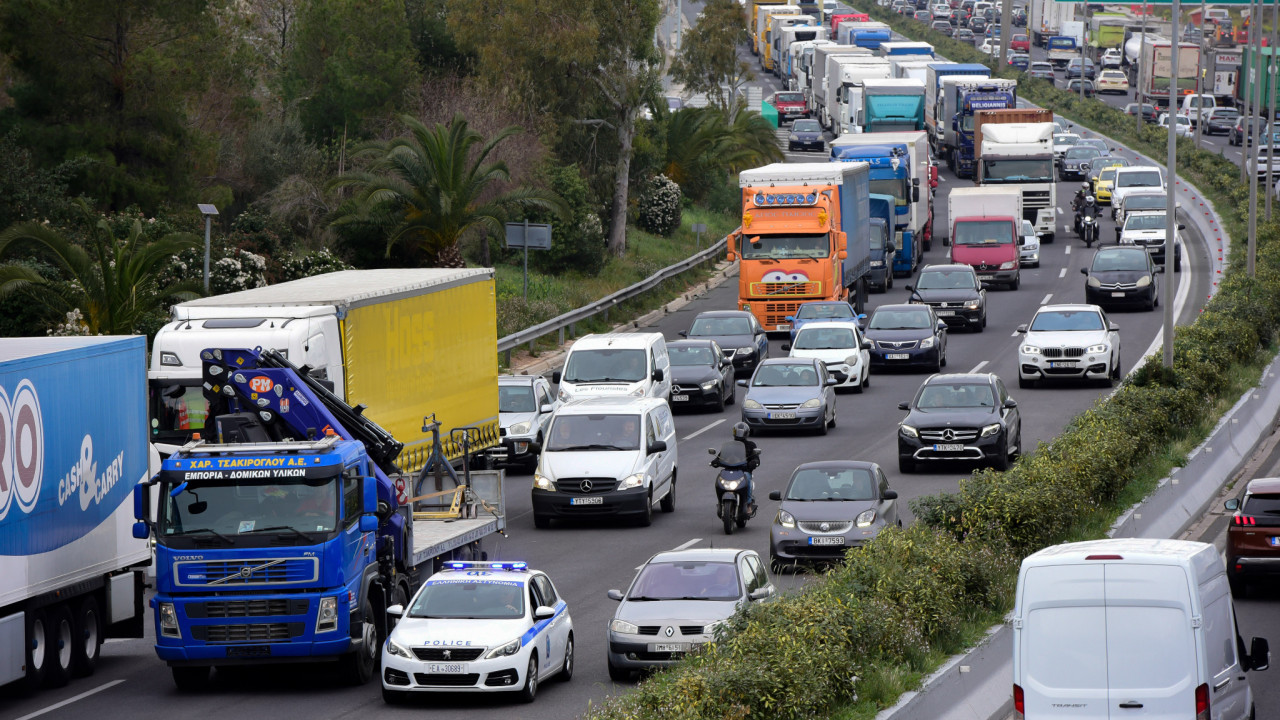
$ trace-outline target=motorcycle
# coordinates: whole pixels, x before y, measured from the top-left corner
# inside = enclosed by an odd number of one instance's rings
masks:
[[[1087,247],[1091,247],[1093,243],[1097,240],[1097,235],[1098,231],[1096,222],[1094,217],[1089,214],[1085,214],[1082,218],[1082,228],[1081,235]]]
[[[747,502],[748,483],[747,472],[748,459],[743,444],[736,441],[729,441],[720,450],[708,449],[709,454],[715,456],[709,465],[719,469],[716,481],[717,515],[722,521],[725,534],[732,535],[735,528],[744,528],[748,520],[755,516],[757,510]],[[758,457],[759,449],[753,454]]]

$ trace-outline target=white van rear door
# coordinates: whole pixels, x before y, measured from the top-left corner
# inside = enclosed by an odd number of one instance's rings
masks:
[[[1024,693],[1025,715],[1029,718],[1072,718],[1078,720],[1108,720],[1106,633],[1103,564],[1035,567],[1028,570],[1023,580],[1022,611],[1023,624],[1015,651],[1015,664],[1020,670],[1018,677]]]
[[[1195,689],[1198,683],[1197,654],[1192,618],[1189,580],[1184,570],[1178,566],[1107,563],[1105,567],[1108,676],[1110,718],[1174,719],[1195,717]]]

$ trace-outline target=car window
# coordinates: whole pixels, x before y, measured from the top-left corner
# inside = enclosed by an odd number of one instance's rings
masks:
[[[499,385],[499,412],[510,413],[522,413],[535,412],[537,408],[535,394],[532,387],[527,385]]]
[[[708,346],[675,346],[670,349],[670,362],[672,366],[709,366],[717,363],[717,354],[713,348]]]
[[[349,468],[344,472],[343,485],[343,505],[344,519],[348,527],[357,521],[362,513],[363,506],[360,479],[357,468]]]
[[[652,411],[646,415],[646,448],[652,447],[657,438],[657,427],[658,422],[654,413]]]
[[[887,479],[882,470],[877,467],[875,472],[879,490],[879,494],[882,499],[886,492],[889,488]]]
[[[927,409],[995,407],[994,396],[989,384],[933,382],[922,387],[916,403],[917,407]]]
[[[819,377],[814,366],[808,365],[779,363],[760,366],[751,384],[756,387],[797,387],[818,385]]]
[[[550,606],[554,606],[558,600],[556,593],[549,579],[544,575],[538,575],[534,577],[534,583],[536,586],[543,605]]]
[[[736,600],[741,596],[739,580],[735,562],[675,561],[671,562],[651,562],[643,567],[629,590],[628,599],[669,600],[685,599],[702,600]]]
[[[745,556],[740,559],[738,564],[740,577],[742,578],[746,586],[745,590],[748,594],[755,589],[756,579],[752,570],[748,564]]]
[[[543,600],[533,582],[529,582],[527,586],[529,598],[529,606],[534,609],[547,604]]]
[[[817,304],[805,304],[800,307],[795,318],[807,320],[811,319],[850,318],[854,317],[851,305],[843,303]]]
[[[747,555],[746,560],[747,564],[754,578],[753,586],[749,591],[769,586],[768,577],[759,558],[754,555]]]
[[[408,616],[412,618],[471,619],[510,619],[524,617],[524,598],[531,596],[521,590],[523,583],[515,580],[475,579],[447,575],[428,579],[410,607]]]
[[[873,479],[869,470],[858,468],[805,468],[797,471],[793,477],[787,489],[786,499],[801,501],[853,500],[869,500],[875,497]]]
[[[1166,216],[1153,214],[1149,215],[1144,215],[1130,214],[1125,221],[1124,230],[1161,230],[1166,229],[1168,224]]]
[[[1256,517],[1268,517],[1280,521],[1280,494],[1250,494],[1245,497],[1241,510],[1241,514]]]
[[[1103,329],[1102,319],[1098,312],[1093,310],[1054,310],[1040,312],[1036,314],[1030,327],[1030,331],[1045,332],[1072,331],[1094,331]]]
[[[977,285],[974,274],[968,270],[932,270],[921,273],[916,284],[916,289],[976,289]],[[1024,233],[1026,227],[1024,223]]]
[[[928,310],[911,308],[895,309],[878,308],[873,314],[868,325],[869,329],[889,330],[894,329],[930,329],[933,325]]]
[[[1142,271],[1147,269],[1149,260],[1146,249],[1137,249],[1133,251],[1111,252],[1098,252],[1093,260],[1092,271],[1096,272],[1105,271]]]
[[[848,349],[856,346],[856,340],[853,328],[815,328],[805,327],[799,332],[793,345],[793,349]]]
[[[748,335],[754,334],[752,324],[748,318],[738,317],[710,317],[695,319],[689,332],[689,336],[715,336]]]
[[[635,414],[610,414],[564,415],[556,414],[545,450],[559,452],[613,450],[639,450],[640,433],[638,418]]]

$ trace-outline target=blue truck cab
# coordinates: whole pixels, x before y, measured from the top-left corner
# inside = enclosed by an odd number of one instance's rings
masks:
[[[895,275],[911,275],[918,266],[922,252],[920,245],[922,240],[909,228],[911,205],[913,198],[911,167],[906,143],[886,144],[880,145],[831,146],[831,160],[841,162],[867,162],[870,166],[870,188],[873,193],[894,198],[893,222],[889,229],[891,238],[901,238],[893,255],[891,271]]]
[[[871,258],[868,285],[883,292],[891,289],[893,280],[892,255],[896,249],[894,242],[895,234],[892,229],[894,225],[894,197],[873,192],[870,196],[869,206],[870,214]]]
[[[960,111],[953,115],[951,122],[956,133],[957,149],[955,160],[955,171],[960,178],[972,178],[975,170],[974,121],[976,112],[982,110],[1007,109],[1016,107],[1016,91],[1011,88],[1006,90],[993,85],[984,85],[964,94],[958,106]]]

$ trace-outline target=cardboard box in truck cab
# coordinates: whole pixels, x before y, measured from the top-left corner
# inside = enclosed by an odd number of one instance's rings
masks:
[[[984,282],[1002,284],[1011,289],[1017,289],[1020,283],[1021,207],[1021,192],[1013,188],[985,187],[954,187],[949,196],[948,214],[951,225],[949,241],[951,262],[971,265]]]

